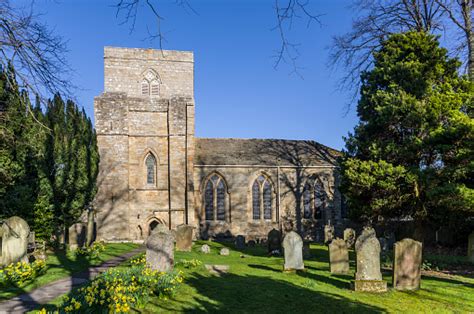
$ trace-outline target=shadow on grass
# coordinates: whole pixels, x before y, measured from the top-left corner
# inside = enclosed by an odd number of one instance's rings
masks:
[[[162,310],[197,313],[213,313],[217,312],[236,313],[274,313],[313,312],[318,310],[326,312],[382,313],[383,309],[347,299],[339,295],[311,290],[309,286],[305,287],[295,285],[287,281],[250,275],[227,274],[221,277],[213,276],[205,276],[194,273],[192,277],[187,278],[186,283],[196,290],[196,295],[186,300],[179,300],[179,310],[172,305],[167,303],[153,300],[153,312]],[[323,279],[318,276],[318,281]]]
[[[446,283],[460,285],[464,286],[468,288],[473,288],[474,290],[474,284],[472,283],[465,282],[460,280],[457,280],[453,278],[446,278],[442,277],[432,276],[423,275],[421,280],[426,279],[441,282]]]

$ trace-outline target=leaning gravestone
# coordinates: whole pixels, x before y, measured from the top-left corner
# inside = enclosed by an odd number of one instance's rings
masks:
[[[201,252],[205,254],[209,254],[210,253],[210,249],[209,245],[205,244],[201,246]]]
[[[349,255],[346,241],[339,238],[335,238],[329,245],[330,270],[334,274],[347,274],[349,271]]]
[[[335,232],[334,226],[330,224],[330,221],[328,224],[324,226],[324,242],[327,246],[333,239],[334,237],[334,230]]]
[[[146,261],[152,270],[157,270],[162,272],[166,272],[173,269],[174,261],[174,238],[172,234],[169,229],[163,228],[155,228],[147,239],[146,242]]]
[[[0,229],[0,236],[2,239],[0,262],[0,266],[4,266],[18,262],[28,262],[27,252],[30,229],[26,221],[19,217],[13,216],[3,221],[3,223]]]
[[[362,233],[357,239],[355,245],[357,264],[357,271],[355,275],[354,287],[355,291],[378,292],[383,292],[387,291],[387,283],[382,280],[382,275],[380,269],[380,254],[381,248],[374,229],[370,227],[365,227]]]
[[[291,229],[293,226],[291,222],[286,222],[285,227],[286,234],[283,241],[284,259],[285,259],[284,268],[285,271],[304,270],[303,255],[303,241],[300,235]]]
[[[473,263],[474,263],[474,231],[469,235],[468,240],[468,260]]]
[[[191,251],[192,246],[193,242],[192,243],[193,235],[193,227],[189,225],[184,224],[180,224],[182,225],[177,226],[177,229],[175,233],[176,241],[176,250],[179,251],[184,251],[188,252]]]
[[[415,290],[420,288],[422,255],[422,243],[408,238],[406,238],[394,244],[393,275],[393,287],[398,290]]]
[[[242,235],[237,235],[236,239],[235,240],[235,245],[237,249],[244,249],[245,247],[245,237]]]
[[[276,251],[281,252],[281,233],[279,230],[273,229],[268,233],[267,237],[268,241],[268,253],[271,253]]]
[[[350,228],[346,228],[344,231],[344,241],[345,241],[348,248],[352,248],[354,246],[356,238],[356,233],[354,229]]]
[[[68,230],[68,243],[69,249],[74,250],[75,250],[79,247],[83,247],[85,243],[86,237],[86,226],[82,223],[76,223],[72,225],[71,225]]]

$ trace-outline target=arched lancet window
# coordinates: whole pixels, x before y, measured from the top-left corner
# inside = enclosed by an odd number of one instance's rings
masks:
[[[273,193],[272,185],[268,178],[263,175],[259,175],[252,185],[252,216],[254,220],[261,220],[263,212],[263,219],[268,220],[272,220],[273,208],[273,200],[272,191]]]
[[[321,219],[322,217],[323,210],[326,202],[326,192],[325,192],[323,183],[318,179],[315,183],[314,188],[314,218],[317,219]]]
[[[218,174],[213,174],[206,183],[203,198],[204,196],[204,203],[205,219],[209,221],[214,220],[226,221],[226,199],[227,189],[224,180]]]
[[[152,185],[156,184],[156,158],[155,158],[152,153],[148,154],[145,161],[146,169],[146,174],[147,184]]]
[[[149,84],[145,79],[143,82],[142,80],[141,87],[141,94],[145,96],[149,95]]]
[[[303,193],[303,218],[308,219],[310,219],[312,216],[312,189],[310,184],[308,183],[306,183]]]
[[[323,183],[318,179],[306,183],[303,192],[303,219],[309,219],[313,218],[316,219],[322,219],[323,210],[326,203],[326,194]]]
[[[150,85],[151,87],[151,95],[153,96],[157,96],[159,95],[160,87],[159,82],[157,80],[153,80]]]

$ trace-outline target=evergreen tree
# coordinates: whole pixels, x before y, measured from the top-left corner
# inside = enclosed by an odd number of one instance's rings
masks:
[[[0,155],[0,219],[16,215],[25,219],[36,233],[37,238],[49,240],[54,232],[64,232],[91,204],[96,192],[96,181],[98,170],[98,151],[95,132],[91,122],[83,110],[81,111],[73,101],[64,102],[58,93],[49,101],[44,114],[38,100],[33,108],[30,102],[28,94],[17,87],[14,69],[10,68],[0,70]]]
[[[430,222],[435,224],[446,223],[456,217],[474,216],[474,188],[472,176],[474,168],[474,156],[473,86],[466,77],[458,75],[459,61],[448,57],[446,50],[440,47],[437,38],[422,32],[410,32],[403,34],[395,34],[383,43],[380,50],[374,54],[374,69],[362,74],[361,96],[357,109],[360,122],[346,140],[346,151],[342,164],[342,191],[346,196],[354,218],[358,217],[370,221],[382,218],[412,218],[419,223]]]

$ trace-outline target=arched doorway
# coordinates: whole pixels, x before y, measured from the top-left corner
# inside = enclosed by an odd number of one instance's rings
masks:
[[[149,234],[150,236],[151,232],[161,223],[157,220],[152,220],[149,224]]]

